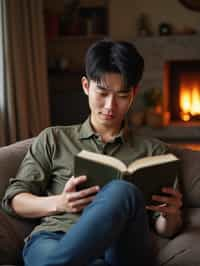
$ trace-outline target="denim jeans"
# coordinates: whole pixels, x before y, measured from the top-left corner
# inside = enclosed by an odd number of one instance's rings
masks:
[[[144,205],[144,200],[139,190],[133,185],[125,181],[115,180],[103,187],[92,202],[85,208],[78,222],[71,227],[66,233],[62,232],[47,232],[43,231],[33,234],[26,244],[23,251],[25,266],[104,266],[146,266],[154,265],[149,233],[148,221]]]

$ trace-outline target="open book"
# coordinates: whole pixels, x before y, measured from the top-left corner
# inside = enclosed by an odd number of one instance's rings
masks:
[[[175,180],[179,174],[180,164],[180,160],[174,155],[169,153],[169,154],[160,155],[145,157],[134,161],[127,166],[120,160],[116,158],[107,155],[101,154],[96,153],[83,150],[75,156],[74,165],[74,173],[75,177],[82,175],[87,175],[87,181],[79,186],[78,189],[82,189],[90,186],[97,185],[101,187],[110,181],[114,179],[123,179],[133,183],[142,191],[147,204],[151,203],[151,198],[153,194],[161,194],[161,187],[173,187]]]

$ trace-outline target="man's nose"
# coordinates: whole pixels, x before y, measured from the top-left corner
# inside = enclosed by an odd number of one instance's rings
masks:
[[[110,96],[106,98],[105,107],[107,109],[112,110],[116,104],[116,100],[114,95],[110,95]]]

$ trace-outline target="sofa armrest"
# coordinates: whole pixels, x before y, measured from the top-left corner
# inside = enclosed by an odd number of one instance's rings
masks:
[[[158,265],[164,265],[168,266],[177,265],[183,266],[183,265],[187,266],[194,265],[200,265],[200,247],[199,243],[200,239],[200,222],[199,224],[200,216],[200,208],[187,208],[183,210],[183,214],[185,221],[184,226],[182,231],[174,237],[170,239],[170,240],[160,251],[158,255],[158,260],[160,264]]]
[[[184,207],[189,208],[195,208],[193,207],[199,208],[200,206],[200,151],[196,151],[188,149],[181,148],[174,145],[170,145],[170,152],[174,153],[177,156],[181,159],[181,173],[180,180],[181,190],[183,194],[183,199]]]
[[[1,200],[4,194],[9,182],[9,178],[14,177],[16,176],[17,170],[25,155],[29,147],[33,141],[33,139],[28,139],[26,140],[17,142],[13,144],[3,147],[0,148],[0,200]]]
[[[0,265],[7,264],[14,264],[12,265],[20,264],[22,261],[22,253],[21,253],[24,243],[24,239],[31,231],[35,225],[36,221],[27,220],[23,219],[19,219],[12,217],[8,216],[1,208],[0,210]]]
[[[8,215],[5,211],[0,208],[0,265],[22,265],[22,255],[21,251],[24,244],[24,238],[32,231],[33,227],[37,224],[36,220],[27,219],[23,219],[11,216]],[[23,159],[26,152],[33,141],[33,138],[17,142],[4,147],[0,147],[0,201],[4,194],[9,182],[9,178],[14,177],[20,164]]]

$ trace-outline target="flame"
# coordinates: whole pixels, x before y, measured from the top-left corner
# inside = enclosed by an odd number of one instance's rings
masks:
[[[190,93],[187,89],[183,88],[181,88],[180,99],[180,104],[181,110],[185,113],[190,112],[191,104],[191,97]]]
[[[194,87],[192,90],[191,97],[191,114],[194,115],[199,115],[200,113],[200,89],[198,87]]]
[[[181,115],[181,119],[185,121],[189,121],[190,120],[192,116],[199,115],[200,115],[200,85],[196,84],[198,85],[193,85],[181,86],[180,93],[180,103]]]

